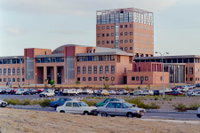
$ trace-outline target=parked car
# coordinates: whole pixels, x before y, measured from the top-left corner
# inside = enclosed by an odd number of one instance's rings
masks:
[[[2,94],[3,89],[1,87],[0,90],[0,94]]]
[[[81,89],[75,89],[78,94],[82,94],[83,90]]]
[[[138,90],[134,91],[133,91],[129,94],[131,95],[138,96],[143,94],[142,91]]]
[[[44,91],[44,88],[40,88],[38,89],[37,90],[38,94]]]
[[[55,95],[59,94],[60,92],[60,88],[59,90],[58,88],[54,90]]]
[[[6,102],[2,100],[0,100],[0,107],[6,107],[7,106],[7,102]]]
[[[165,94],[171,93],[173,90],[173,89],[177,89],[175,88],[170,89],[172,88],[165,88],[164,91]],[[161,95],[163,95],[163,90],[160,90],[159,93]],[[181,90],[181,89],[180,88],[180,90]]]
[[[100,90],[93,90],[93,95],[96,96],[97,96],[97,95],[99,91]]]
[[[98,91],[97,95],[100,96],[109,96],[111,94],[106,90],[101,90],[99,91]]]
[[[185,85],[189,88],[189,90],[197,88],[196,87],[196,86],[191,84],[187,84],[189,85]]]
[[[82,94],[86,94],[90,95],[94,93],[93,92],[91,89],[84,89],[82,93]]]
[[[196,114],[199,119],[200,117],[200,106],[197,111],[197,114]]]
[[[19,88],[14,88],[16,89],[11,89],[10,92],[10,94],[14,94],[19,90],[21,89]]]
[[[102,107],[98,107],[97,109],[97,113],[100,114],[100,115],[105,117],[109,115],[112,116],[126,116],[130,118],[135,117],[140,118],[146,113],[145,109],[134,107],[130,104],[128,102],[120,101],[112,101],[106,104],[106,105]]]
[[[18,92],[17,90],[15,94],[18,95],[22,95],[25,91],[25,89],[19,89]]]
[[[178,96],[179,95],[183,95],[185,94],[178,91],[173,91],[173,92],[166,94],[169,95]]]
[[[193,96],[200,96],[200,91],[198,92],[194,92],[190,95]]]
[[[62,106],[58,106],[56,110],[57,112],[64,113],[68,113],[79,114],[88,115],[92,114],[96,114],[97,107],[96,109],[96,107],[88,106],[85,102],[81,101],[66,101]]]
[[[111,95],[116,95],[116,91],[112,90],[108,90],[108,91],[110,94]]]
[[[10,94],[11,89],[9,88],[4,89],[2,90],[2,94]]]
[[[29,95],[38,94],[38,93],[36,89],[30,89],[26,90],[23,94],[24,95]]]
[[[155,93],[151,90],[143,90],[141,95],[145,96],[148,95],[153,95]]]
[[[42,92],[38,95],[41,97],[48,97],[56,95],[55,94],[53,90],[47,90]]]
[[[200,87],[200,84],[196,84],[196,87]]]
[[[127,95],[128,93],[128,91],[124,90],[120,90],[118,91],[120,95]]]
[[[56,108],[55,109],[55,111],[58,106],[62,106],[66,101],[73,101],[71,100],[75,101],[75,99],[69,98],[60,98],[56,101],[51,101],[50,103],[50,107]]]
[[[189,90],[186,94],[189,96],[191,96],[192,93],[194,93],[194,90]]]
[[[153,95],[160,95],[160,91],[158,90],[153,90]]]
[[[111,101],[125,101],[123,99],[111,98],[107,98],[103,100],[103,101],[96,104],[96,107],[104,106],[106,104]]]
[[[183,85],[181,89],[182,89],[182,92],[185,92],[189,90],[189,87],[187,85]]]

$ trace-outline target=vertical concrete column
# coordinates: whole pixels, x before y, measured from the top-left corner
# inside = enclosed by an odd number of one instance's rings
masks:
[[[57,66],[54,66],[54,79],[56,85],[57,83]]]
[[[43,83],[46,78],[47,80],[47,67],[45,65],[43,68]]]

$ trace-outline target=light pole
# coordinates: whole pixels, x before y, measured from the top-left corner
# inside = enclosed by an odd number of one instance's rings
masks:
[[[29,79],[30,73],[28,73],[28,85],[30,85]]]
[[[36,90],[36,86],[37,78],[37,73],[35,73],[35,88]]]
[[[160,52],[156,51],[155,54],[159,53],[161,55],[162,59],[163,66],[162,69],[163,67],[162,74],[162,79],[163,93],[163,99],[165,94],[164,89],[164,65],[163,58],[164,54],[169,54],[169,52],[164,52],[163,54]]]

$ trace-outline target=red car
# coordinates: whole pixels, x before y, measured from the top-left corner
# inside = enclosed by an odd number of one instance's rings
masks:
[[[20,89],[18,88],[14,88],[16,89],[11,89],[10,92],[10,94],[14,94]]]
[[[44,88],[40,88],[38,89],[37,90],[38,94],[44,91]]]
[[[183,95],[185,94],[177,91],[173,91],[173,92],[166,94],[169,95],[178,96],[179,95]]]

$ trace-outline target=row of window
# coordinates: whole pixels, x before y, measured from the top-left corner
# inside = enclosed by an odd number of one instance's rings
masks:
[[[36,59],[36,63],[51,63],[54,62],[52,63],[57,62],[64,62],[64,57],[54,57],[50,58],[38,58]]]
[[[153,28],[144,26],[136,25],[134,25],[135,28],[140,28],[149,30],[153,30]],[[128,24],[130,25],[126,24],[124,25],[120,25],[120,28],[132,28],[133,26],[132,24]],[[106,26],[101,26],[101,30],[102,28],[104,31],[105,27],[107,29],[111,28],[112,30],[114,28],[113,24],[112,26],[108,26],[104,27]],[[97,28],[99,31],[100,27],[100,26],[98,26]]]
[[[147,44],[145,43],[149,44],[153,44],[153,42],[148,42],[144,41],[134,40],[134,43],[135,42],[140,43],[144,43]],[[128,42],[128,40],[120,40],[120,43],[129,43],[127,42],[131,43],[133,42],[133,41],[131,38]],[[112,40],[110,41],[102,41],[102,43],[102,44],[106,44],[104,43],[109,44],[113,44],[115,42]],[[100,44],[101,42],[99,41],[98,40],[97,44]]]
[[[141,80],[142,82],[144,79],[144,77],[142,75],[139,79],[139,76],[135,76],[137,77],[132,77],[131,80],[134,81],[136,80],[137,81]],[[148,76],[145,76],[145,81],[148,81]]]
[[[92,67],[90,66],[88,66],[87,71],[88,69],[88,73],[87,74],[92,74]],[[82,68],[82,74],[86,74],[86,67],[84,65]],[[109,66],[105,66],[105,74],[108,74],[109,72]],[[97,74],[97,66],[94,66],[93,69],[93,74]],[[103,66],[99,66],[99,73],[102,74],[103,72]],[[77,69],[77,74],[81,74],[81,67],[78,66]],[[115,67],[113,66],[111,66],[111,73],[115,73]]]
[[[195,59],[194,61],[194,58],[178,58],[174,59],[163,59],[164,64],[165,63],[194,63]],[[135,60],[135,62],[161,62],[163,60],[160,59],[147,59],[143,60]],[[196,63],[198,63],[197,61]]]
[[[128,47],[125,47],[124,50],[127,51],[128,49]],[[132,50],[132,47],[129,47],[129,50]],[[119,48],[122,50],[123,50],[123,47]]]
[[[154,36],[149,34],[145,34],[141,33],[143,34],[134,32],[135,35],[143,36],[152,37]]]
[[[153,35],[145,34],[141,33],[143,34],[139,33],[135,33],[137,32],[134,33],[135,35],[139,35],[142,36],[140,35],[147,37],[145,36],[149,37],[153,37]],[[108,36],[106,37],[113,36],[114,36],[114,33],[109,34],[109,33],[104,34],[106,33],[102,33],[102,37]],[[121,32],[120,31],[120,36],[124,36],[123,35],[127,36],[128,34],[128,32],[123,32],[125,33]],[[133,32],[129,32],[129,35],[133,35],[133,34]],[[99,37],[100,37],[100,34],[96,35]]]
[[[0,64],[17,64],[24,63],[24,59],[1,59],[0,62]]]
[[[135,50],[148,51],[153,51],[153,49],[147,49],[139,48],[135,48]]]
[[[134,42],[140,43],[144,43],[147,44],[145,43],[149,44],[153,44],[153,42],[149,42],[138,40],[134,40]]]
[[[0,77],[0,82],[7,82],[11,82],[11,78],[8,78],[8,81],[7,80],[6,78],[3,78],[3,81]],[[12,82],[16,82],[15,81],[17,82],[20,82],[20,78],[17,78],[17,81],[15,79],[16,78],[12,78]],[[24,80],[26,79],[22,78],[22,82],[26,81]]]
[[[82,81],[93,81],[98,81],[96,76],[95,78],[94,76],[93,80],[92,79],[92,77],[88,77],[88,79],[85,78],[87,77],[82,77]],[[108,81],[110,79],[107,77],[105,77],[105,81]],[[103,78],[101,77],[99,77],[99,81],[102,81]],[[115,79],[116,78],[112,77],[111,81],[114,81]],[[77,79],[79,82],[81,78],[79,77]]]
[[[15,69],[17,68],[15,68],[8,68],[8,70],[5,68],[3,68],[3,75],[12,75],[10,74],[15,75],[16,71],[14,70],[17,70],[17,75],[20,75],[20,68]],[[2,68],[0,68],[0,75],[2,75]],[[22,75],[24,75],[24,68],[22,68]],[[11,69],[12,69],[12,73],[11,70]]]
[[[78,62],[85,61],[115,61],[115,56],[113,55],[101,55],[97,56],[79,56],[77,59]]]

